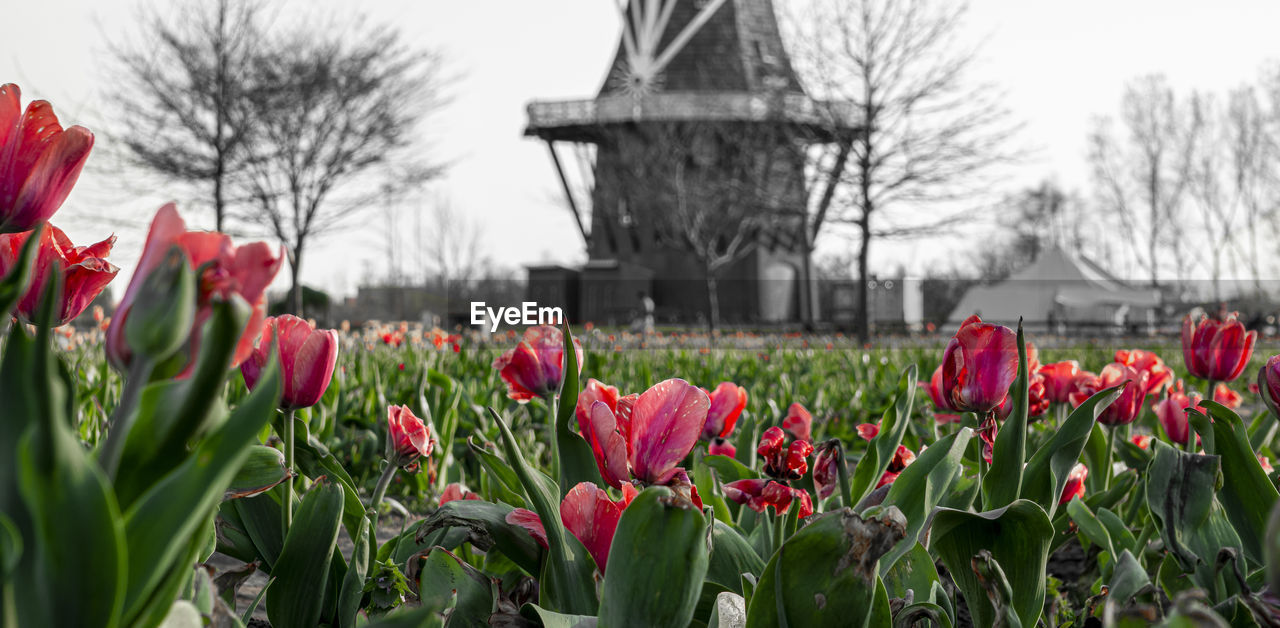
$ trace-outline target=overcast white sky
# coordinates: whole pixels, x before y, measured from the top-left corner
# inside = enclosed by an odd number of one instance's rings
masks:
[[[384,0],[360,4],[375,20],[393,20],[411,37],[444,53],[457,80],[451,85],[451,103],[428,124],[434,155],[452,166],[423,201],[404,205],[400,212],[425,211],[438,197],[485,224],[487,250],[503,265],[514,267],[530,262],[579,260],[584,255],[543,144],[522,137],[525,103],[532,98],[573,98],[594,96],[615,48],[621,25],[612,0]],[[1085,139],[1091,117],[1117,110],[1124,81],[1144,73],[1163,72],[1180,89],[1224,90],[1254,78],[1264,61],[1279,59],[1280,3],[1270,0],[1071,0],[973,0],[969,26],[976,35],[988,35],[981,72],[1007,89],[1009,109],[1026,124],[1023,140],[1039,152],[1008,181],[1011,190],[1047,177],[1086,192]],[[128,33],[139,0],[5,0],[5,34],[0,39],[0,82],[18,82],[25,98],[48,98],[64,122],[91,125],[99,118],[101,97],[129,98],[106,85],[102,60],[108,39]],[[98,240],[114,230],[120,237],[113,260],[128,272],[140,251],[145,223],[159,203],[173,196],[161,188],[144,197],[126,198],[102,191],[88,171],[56,220],[78,244]],[[303,271],[306,283],[339,292],[352,292],[369,271],[381,275],[386,267],[380,213],[374,210],[347,231],[325,237]],[[913,270],[946,263],[946,256],[964,244],[958,237],[930,244],[929,253],[905,255],[910,245],[883,246],[872,255],[876,265],[886,270],[904,263]],[[335,11],[347,10],[354,2],[295,0],[284,13],[320,4]],[[835,236],[819,245],[828,251],[848,245]],[[188,210],[188,221],[207,226],[209,217]]]

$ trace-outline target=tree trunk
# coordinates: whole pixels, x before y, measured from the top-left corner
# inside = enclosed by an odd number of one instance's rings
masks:
[[[706,271],[705,277],[708,299],[708,332],[712,334],[715,332],[719,324],[720,310],[718,300],[718,286],[714,271],[709,268]]]
[[[225,198],[224,200],[224,168],[223,163],[219,160],[215,168],[214,187],[213,193],[214,197],[215,225],[215,231],[224,233]]]
[[[288,310],[298,316],[304,318],[302,291],[302,286],[300,282],[300,272],[302,256],[302,248],[300,245],[295,247],[289,259],[290,263],[291,281],[290,296],[288,302]]]
[[[807,225],[802,227],[802,273],[800,291],[802,300],[800,305],[803,328],[808,332],[815,331],[816,315],[814,304],[812,269],[812,244],[809,237]]]
[[[870,342],[870,330],[869,277],[869,248],[871,241],[869,213],[865,209],[859,221],[861,231],[860,238],[860,247],[858,257],[858,308],[856,320],[856,332],[860,343],[865,345]]]

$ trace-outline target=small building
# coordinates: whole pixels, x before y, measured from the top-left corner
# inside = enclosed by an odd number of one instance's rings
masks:
[[[1161,296],[1157,289],[1133,287],[1087,258],[1054,247],[1047,250],[1029,266],[997,284],[974,286],[966,293],[948,319],[948,328],[955,329],[970,315],[978,314],[984,321],[1012,326],[1021,318],[1026,330],[1061,334],[1105,330],[1116,331],[1145,332],[1153,329],[1158,318]]]

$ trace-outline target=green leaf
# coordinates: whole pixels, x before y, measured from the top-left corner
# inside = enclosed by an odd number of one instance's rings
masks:
[[[885,572],[916,545],[929,516],[951,489],[957,478],[963,474],[962,458],[974,431],[969,428],[963,429],[936,442],[918,457],[915,462],[905,468],[891,486],[881,507],[895,506],[902,512],[907,521],[906,536],[893,547],[881,560],[881,573]]]
[[[488,409],[500,430],[507,461],[518,477],[533,511],[538,514],[546,532],[548,545],[547,558],[540,582],[540,595],[542,604],[570,614],[595,614],[598,604],[592,579],[594,564],[584,547],[564,529],[559,513],[560,497],[555,486],[529,466],[520,450],[518,442],[501,416],[493,408]]]
[[[187,455],[183,462],[137,498],[125,514],[125,529],[130,555],[125,619],[132,620],[168,568],[183,552],[190,538],[213,514],[240,466],[249,454],[249,445],[274,414],[281,386],[278,366],[272,361],[259,380],[258,387],[214,433],[200,441],[195,451]]]
[[[1021,496],[1039,504],[1053,518],[1070,471],[1079,459],[1087,444],[1091,442],[1091,434],[1096,424],[1096,419],[1121,393],[1120,386],[1097,392],[1075,409],[1053,436],[1038,449],[1027,464]],[[1102,468],[1090,466],[1095,475],[1101,475]],[[1106,442],[1104,437],[1099,442]]]
[[[1035,626],[1040,615],[1045,596],[1045,571],[1049,547],[1055,529],[1039,504],[1020,498],[1004,508],[977,513],[941,508],[935,513],[931,529],[931,548],[940,558],[965,596],[974,624],[980,626],[994,625],[996,612],[970,563],[981,550],[987,550],[1006,574],[1012,590],[1011,604],[1023,626]]]
[[[506,516],[514,510],[512,506],[476,500],[455,500],[442,505],[424,520],[414,536],[420,540],[439,529],[457,528],[466,529],[468,542],[481,551],[488,552],[495,548],[532,576],[538,575],[543,552],[542,548],[525,529],[506,522]]]
[[[558,395],[557,414],[555,418],[555,440],[558,451],[559,469],[559,482],[561,487],[572,487],[582,482],[591,482],[605,488],[590,446],[582,436],[570,428],[570,421],[574,418],[579,391],[579,366],[570,328],[564,323],[562,330],[564,344],[563,357],[563,375]]]
[[[1028,416],[1028,399],[1029,379],[1026,346],[1021,320],[1019,320],[1016,335],[1018,350],[1018,366],[1017,375],[1009,391],[1013,402],[1011,411],[1001,427],[993,447],[992,464],[982,481],[983,505],[988,509],[1005,506],[1019,497],[1022,486],[1024,466],[1026,459],[1026,443]]]
[[[349,566],[343,578],[338,598],[337,619],[339,628],[355,628],[369,565],[370,544],[369,539],[370,533],[368,517],[364,517],[358,528],[357,536],[354,538],[353,551]]]
[[[37,255],[38,247],[45,225],[41,224],[31,231],[25,241],[14,265],[6,276],[0,279],[0,321],[7,321],[12,310],[27,292],[31,277],[31,270]]]
[[[781,626],[866,626],[871,624],[878,591],[884,589],[877,574],[879,559],[906,535],[906,521],[897,509],[890,507],[877,518],[863,518],[847,508],[822,514],[785,542],[769,561],[748,604],[747,624],[749,628]]]
[[[289,478],[289,471],[285,464],[284,454],[279,449],[258,445],[251,445],[248,449],[248,454],[224,495],[224,499],[235,499],[251,497],[269,490]]]
[[[37,326],[36,339],[29,338],[22,326],[15,325],[10,332],[0,377],[4,382],[4,422],[25,427],[22,436],[12,441],[17,485],[21,502],[11,511],[6,503],[4,513],[14,519],[25,546],[17,561],[19,577],[13,582],[15,609],[4,612],[16,618],[18,625],[119,625],[124,600],[125,554],[123,518],[104,473],[88,455],[72,430],[72,419],[67,412],[67,399],[74,394],[73,380],[50,350],[49,325]],[[52,295],[41,305],[42,320],[48,320]],[[12,464],[7,457],[2,466]]]
[[[1110,534],[1107,528],[1088,507],[1082,499],[1076,498],[1067,503],[1067,512],[1082,534],[1092,543],[1099,546],[1111,556],[1112,560],[1116,559],[1118,555]]]
[[[1280,499],[1280,495],[1262,468],[1250,443],[1241,418],[1233,411],[1217,402],[1205,401],[1200,406],[1207,408],[1213,419],[1212,428],[1216,445],[1216,453],[1220,455],[1224,481],[1222,489],[1217,495],[1232,526],[1239,535],[1246,555],[1253,564],[1263,564],[1265,560],[1264,543],[1268,517],[1271,510]]]
[[[271,572],[275,580],[266,595],[267,614],[272,626],[279,628],[310,628],[319,624],[343,511],[343,490],[334,483],[322,481],[314,486],[302,500],[285,540],[283,549]]]
[[[904,599],[911,594],[917,603],[928,604],[942,612],[942,623],[950,624],[954,622],[954,613],[949,599],[942,588],[942,582],[932,557],[922,544],[916,543],[909,551],[896,561],[886,570],[883,557],[880,565],[887,594],[894,598]]]
[[[575,615],[569,615],[554,612],[533,604],[525,604],[521,610],[521,616],[545,628],[595,628],[598,624],[597,618],[593,616]]]
[[[700,511],[665,487],[649,487],[640,493],[623,512],[616,529],[605,574],[600,606],[599,618],[604,625],[686,626],[692,620],[702,582],[707,573],[710,555],[707,522]]]
[[[446,603],[449,597],[456,596],[456,603],[449,617],[448,623],[450,627],[459,626],[478,628],[488,628],[493,603],[490,584],[486,576],[448,551],[438,547],[432,549],[422,560],[421,572],[419,578],[419,593],[425,605]]]
[[[751,469],[737,460],[723,455],[707,455],[702,458],[704,464],[714,470],[722,483],[727,483],[743,479],[752,479],[759,478],[760,474]]]
[[[1146,475],[1146,489],[1147,504],[1166,548],[1175,558],[1183,572],[1193,573],[1199,587],[1213,591],[1216,578],[1214,563],[1220,548],[1231,547],[1242,553],[1242,545],[1238,534],[1231,526],[1222,507],[1215,498],[1216,487],[1221,487],[1219,457],[1193,454],[1177,450],[1162,442],[1152,440],[1155,455]],[[1231,578],[1226,582],[1232,587]]]
[[[916,389],[917,377],[916,367],[913,363],[905,369],[900,378],[897,393],[893,403],[886,409],[881,421],[878,434],[868,443],[866,452],[856,465],[851,481],[850,504],[857,504],[871,492],[891,461],[909,426],[911,410]]]
[[[1116,605],[1117,610],[1124,608],[1135,595],[1145,588],[1151,586],[1150,578],[1130,551],[1124,550],[1117,559],[1110,582],[1107,603]]]
[[[711,533],[712,546],[705,582],[722,585],[727,590],[742,594],[741,574],[748,573],[759,578],[765,567],[765,563],[741,534],[732,527],[715,519]]]

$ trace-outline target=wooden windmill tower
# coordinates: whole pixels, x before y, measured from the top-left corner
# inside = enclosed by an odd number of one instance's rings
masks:
[[[617,52],[595,99],[529,103],[526,135],[545,140],[571,211],[587,247],[589,262],[569,277],[552,267],[530,268],[530,286],[557,283],[564,289],[538,294],[542,300],[562,300],[577,320],[625,321],[638,304],[637,291],[648,292],[657,303],[659,317],[691,322],[707,309],[708,276],[713,277],[721,319],[727,322],[789,322],[813,316],[806,213],[811,208],[807,170],[811,146],[835,144],[857,129],[847,105],[812,100],[800,84],[782,42],[772,0],[615,0],[624,26]],[[716,256],[717,267],[709,269],[707,260]]]

